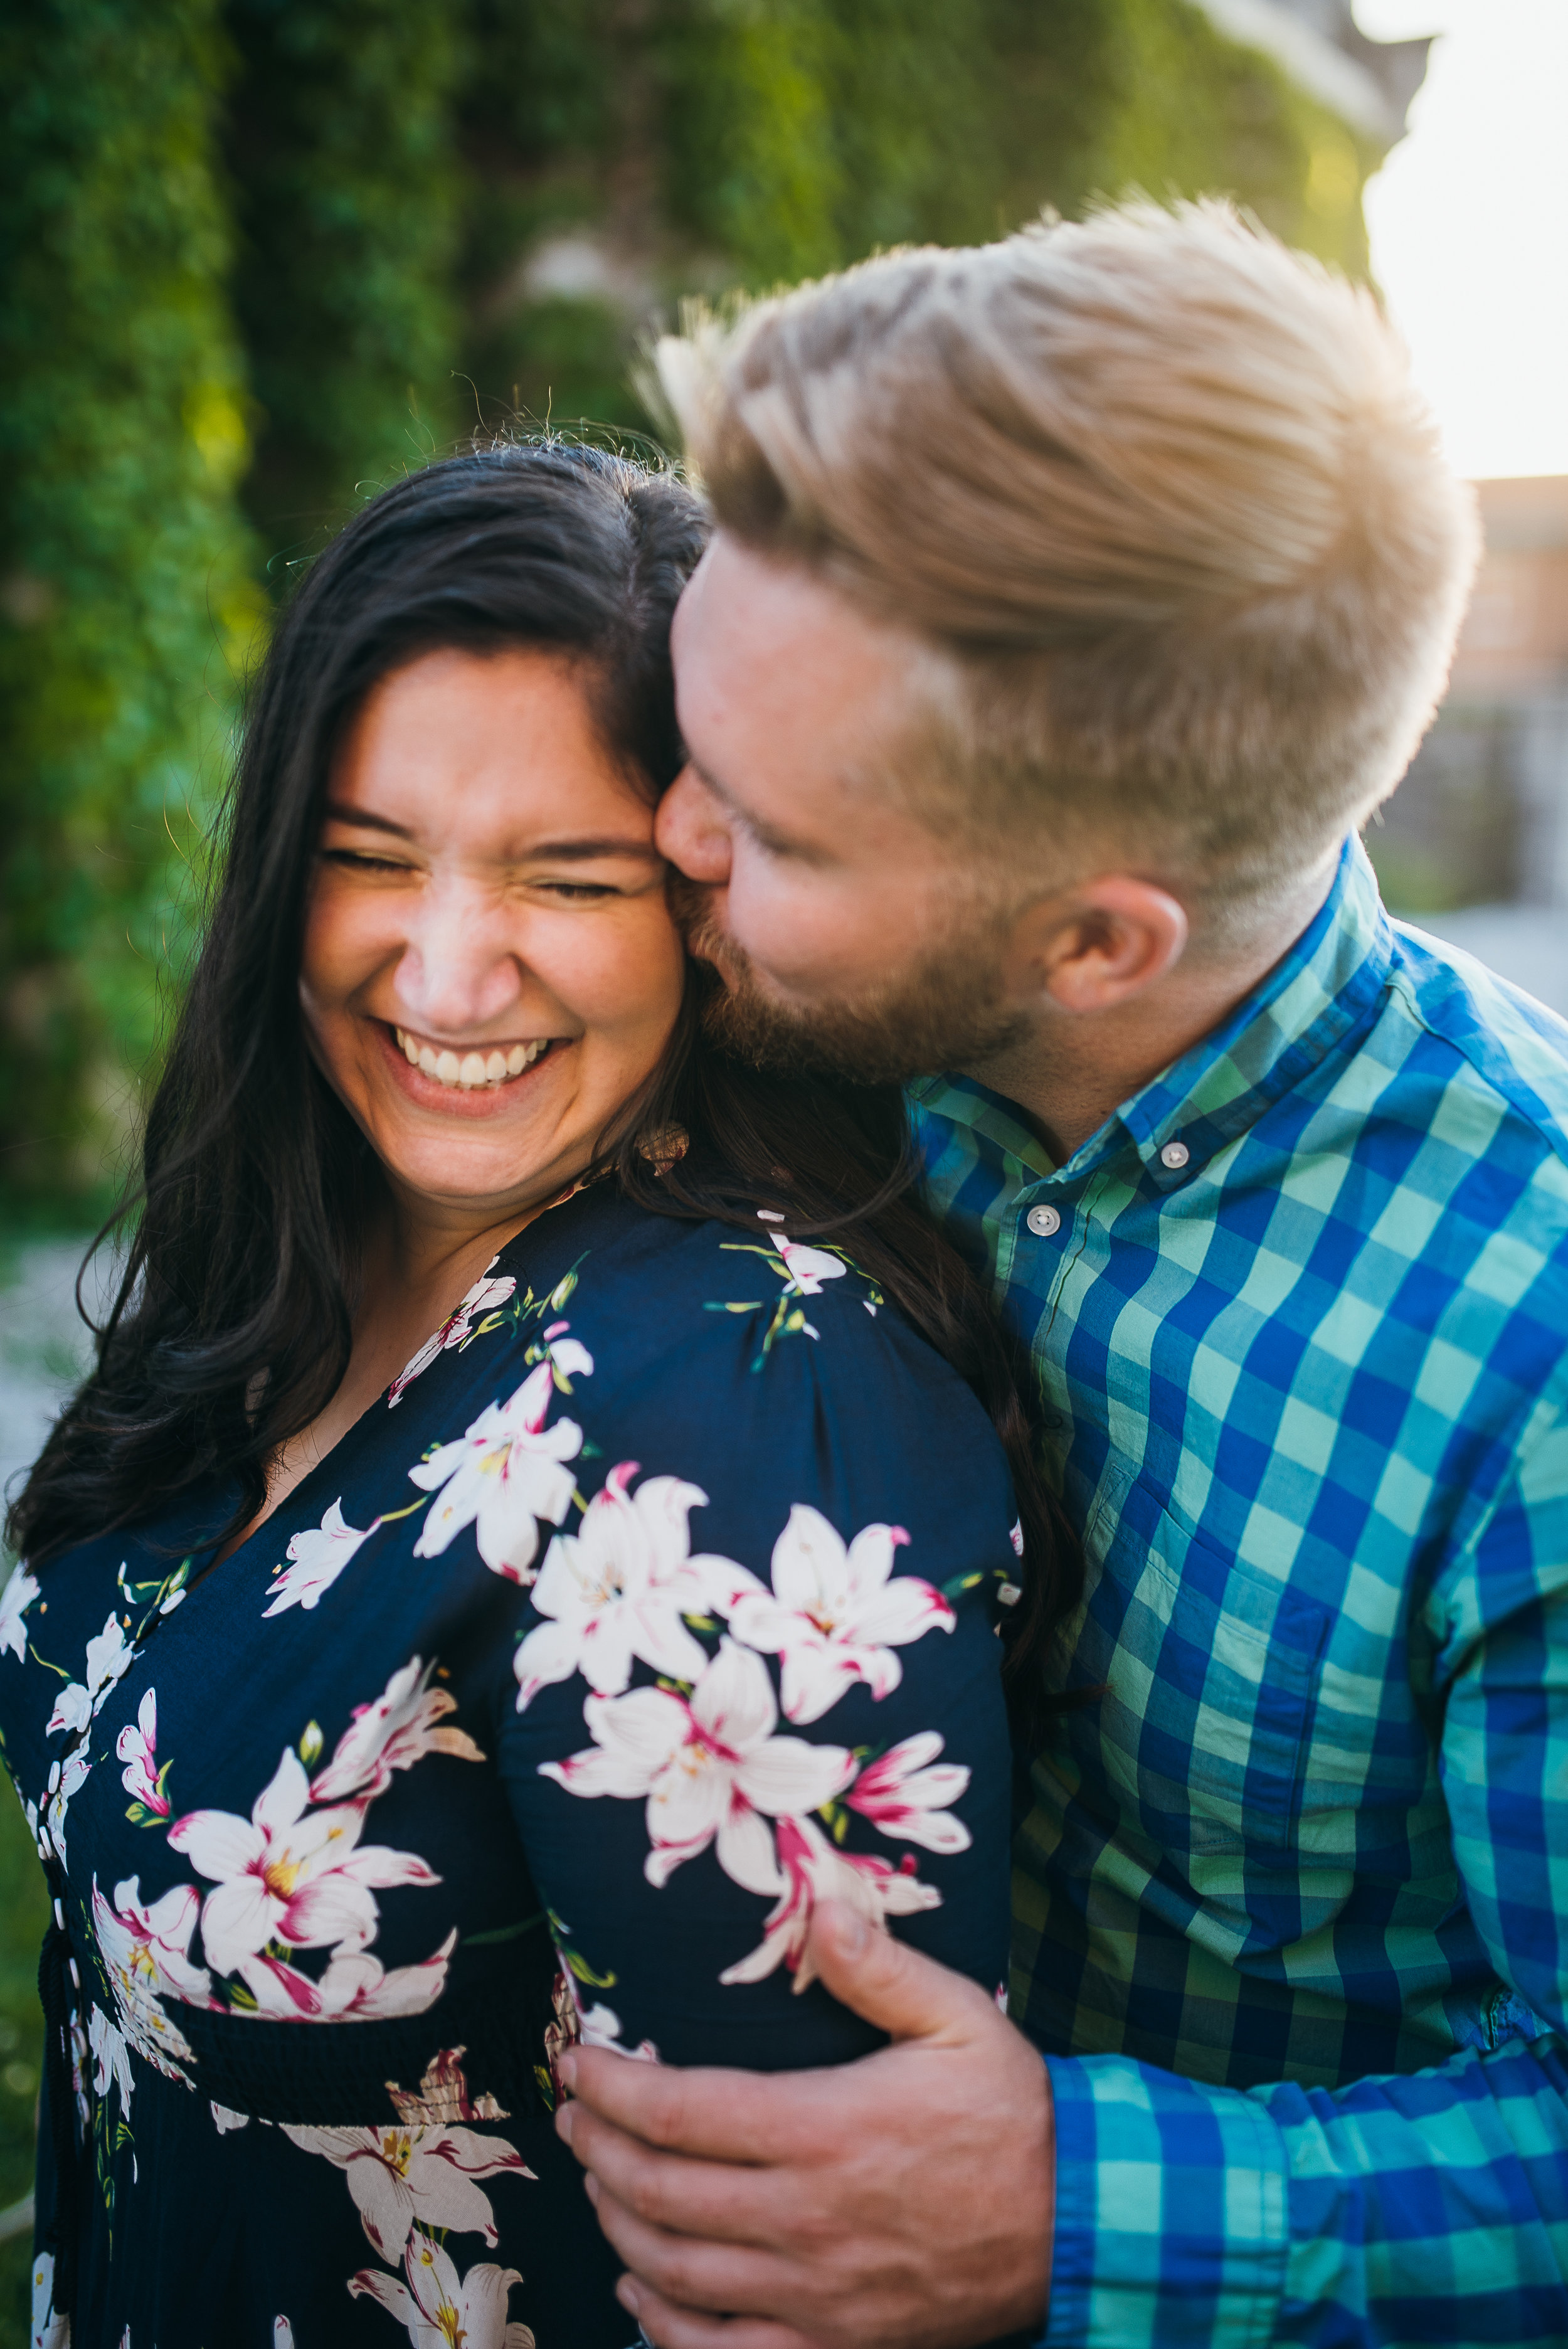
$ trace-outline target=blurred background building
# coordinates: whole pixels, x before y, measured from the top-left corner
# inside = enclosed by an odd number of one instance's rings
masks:
[[[1474,953],[1558,1010],[1568,1015],[1568,476],[1483,481],[1478,487],[1486,548],[1444,706],[1399,790],[1367,836],[1387,900],[1418,924]]]

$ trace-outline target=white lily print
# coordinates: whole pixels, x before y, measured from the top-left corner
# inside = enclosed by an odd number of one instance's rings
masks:
[[[150,1816],[168,1818],[172,1806],[156,1765],[157,1720],[155,1689],[149,1687],[141,1701],[135,1722],[123,1727],[116,1743],[116,1758],[128,1765],[122,1772],[122,1785]]]
[[[111,1609],[102,1631],[86,1643],[86,1682],[70,1682],[60,1693],[46,1729],[46,1735],[63,1730],[73,1733],[86,1729],[101,1707],[112,1687],[129,1667],[135,1655],[119,1619]]]
[[[892,1576],[897,1549],[911,1538],[902,1526],[874,1524],[863,1528],[848,1546],[820,1511],[796,1503],[771,1554],[771,1594],[754,1577],[728,1611],[733,1636],[752,1649],[781,1655],[783,1710],[789,1721],[803,1724],[817,1721],[859,1680],[880,1700],[899,1685],[903,1668],[893,1648],[918,1640],[930,1629],[953,1630],[954,1611],[934,1586],[914,1576]]]
[[[517,1285],[512,1277],[490,1278],[499,1257],[492,1257],[485,1274],[474,1282],[450,1315],[414,1353],[387,1392],[388,1409],[398,1403],[408,1386],[445,1350],[461,1347],[470,1336],[473,1321],[511,1299]]]
[[[129,2043],[118,2027],[94,2003],[89,2010],[87,2037],[94,2064],[93,2088],[99,2100],[107,2095],[111,2080],[118,2089],[122,2120],[129,2116],[133,2087]]]
[[[645,1687],[614,1698],[589,1696],[583,1714],[595,1745],[560,1763],[541,1764],[541,1773],[579,1796],[645,1797],[650,1848],[644,1873],[655,1887],[665,1884],[674,1869],[714,1843],[719,1863],[733,1879],[756,1892],[773,1895],[783,1887],[768,1818],[814,1809],[841,1792],[855,1774],[855,1757],[845,1749],[774,1735],[779,1713],[767,1670],[758,1658],[726,1638],[689,1697]]]
[[[9,1651],[20,1661],[25,1660],[26,1636],[24,1617],[26,1609],[39,1595],[39,1584],[22,1564],[18,1564],[10,1576],[0,1597],[0,1654]]]
[[[345,1524],[340,1495],[325,1512],[318,1530],[305,1530],[294,1535],[287,1544],[286,1563],[266,1590],[273,1603],[263,1610],[263,1619],[273,1618],[293,1607],[313,1610],[364,1544],[381,1524],[378,1517],[363,1531]]]
[[[426,1666],[417,1655],[391,1676],[380,1698],[373,1705],[355,1707],[349,1727],[339,1740],[330,1762],[315,1775],[310,1789],[313,1802],[373,1799],[389,1787],[393,1773],[407,1769],[433,1751],[480,1763],[486,1757],[466,1732],[445,1723],[445,1716],[456,1711],[456,1701],[447,1690],[429,1686],[438,1667],[434,1659]]]
[[[379,1915],[372,1889],[433,1885],[440,1880],[418,1855],[358,1844],[367,1806],[360,1803],[310,1808],[310,1785],[297,1754],[285,1748],[272,1781],[257,1798],[249,1820],[211,1809],[186,1814],[169,1831],[169,1842],[217,1888],[205,1899],[201,1919],[208,1964],[221,1975],[239,1971],[251,1986],[256,1961],[271,1940],[291,1949],[330,1947],[342,1953],[364,1949],[375,1936]]]
[[[633,1496],[626,1489],[637,1465],[627,1461],[612,1469],[603,1486],[589,1504],[579,1534],[553,1537],[532,1594],[533,1608],[547,1619],[522,1640],[513,1659],[521,1713],[542,1688],[581,1671],[596,1693],[617,1696],[627,1688],[634,1657],[672,1679],[695,1682],[707,1668],[708,1657],[681,1619],[723,1607],[750,1577],[726,1558],[689,1556],[689,1510],[707,1504],[704,1491],[674,1476],[650,1477]]]
[[[347,2283],[350,2294],[374,2299],[403,2324],[415,2349],[535,2349],[535,2338],[529,2326],[507,2321],[510,2290],[523,2280],[520,2271],[487,2262],[472,2268],[460,2279],[448,2252],[418,2226],[411,2232],[402,2257],[407,2283],[371,2270],[359,2271]]]
[[[791,1293],[808,1296],[820,1295],[823,1282],[844,1277],[848,1268],[842,1259],[823,1250],[790,1241],[785,1234],[779,1232],[769,1235],[788,1275],[787,1287]]]
[[[472,1523],[480,1557],[493,1570],[520,1583],[528,1581],[538,1547],[538,1519],[560,1526],[571,1504],[576,1480],[564,1464],[578,1457],[583,1441],[580,1427],[568,1418],[545,1427],[553,1392],[553,1371],[549,1360],[541,1362],[504,1404],[489,1404],[459,1442],[445,1444],[407,1473],[423,1490],[440,1492],[413,1547],[416,1557],[439,1557],[460,1531]]]
[[[201,1907],[200,1894],[191,1885],[175,1887],[149,1906],[140,1900],[139,1876],[116,1885],[112,1908],[94,1877],[90,1895],[95,1938],[115,1993],[120,2024],[131,2045],[167,2077],[185,2079],[181,2064],[193,2060],[192,2049],[160,2003],[164,1994],[201,2008],[213,2005],[209,1972],[192,1962],[188,1952]]]
[[[324,1973],[315,1980],[282,1960],[264,1952],[242,1963],[239,1971],[255,2000],[255,2013],[261,2019],[298,2022],[379,2021],[425,2013],[440,1998],[459,1934],[454,1927],[429,1959],[388,1971],[368,1952],[335,1953]]]
[[[777,1851],[785,1881],[782,1896],[765,1922],[763,1943],[719,1975],[725,1985],[759,1982],[783,1963],[794,1975],[797,1992],[807,1988],[816,1973],[804,1945],[816,1900],[829,1897],[848,1903],[878,1930],[884,1930],[887,1916],[910,1914],[941,1906],[941,1892],[917,1879],[913,1854],[897,1868],[880,1857],[841,1852],[809,1816],[781,1818],[777,1828]]]
[[[50,1768],[43,1815],[37,1825],[41,1855],[46,1857],[46,1846],[57,1857],[62,1868],[67,1868],[66,1820],[70,1802],[88,1775],[92,1765],[89,1749],[85,1743]]]
[[[965,1765],[934,1764],[944,1746],[940,1733],[926,1731],[903,1741],[862,1770],[844,1799],[847,1807],[870,1819],[885,1836],[915,1843],[939,1855],[953,1855],[969,1848],[972,1839],[969,1829],[947,1809],[966,1791],[972,1774]]]
[[[413,2227],[479,2232],[492,2250],[499,2240],[491,2203],[474,2180],[507,2173],[531,2178],[535,2177],[506,2138],[482,2136],[469,2127],[410,2126],[399,2121],[375,2127],[311,2127],[284,2124],[284,2134],[304,2152],[325,2157],[344,2172],[365,2232],[376,2251],[391,2263],[401,2260]]]
[[[45,2252],[36,2256],[31,2272],[31,2310],[30,2336],[31,2349],[69,2349],[70,2320],[68,2314],[56,2314],[51,2302],[55,2268],[54,2255]]]

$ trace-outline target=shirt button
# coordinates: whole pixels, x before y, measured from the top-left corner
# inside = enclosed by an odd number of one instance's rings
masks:
[[[1026,1213],[1026,1221],[1028,1228],[1036,1237],[1049,1237],[1060,1229],[1061,1216],[1057,1208],[1048,1205],[1037,1205]]]
[[[1168,1169],[1174,1171],[1184,1167],[1189,1162],[1191,1153],[1187,1145],[1178,1139],[1165,1144],[1161,1149],[1160,1154],[1161,1164]]]

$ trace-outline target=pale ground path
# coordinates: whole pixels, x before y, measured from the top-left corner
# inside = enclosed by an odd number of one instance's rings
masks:
[[[30,1464],[46,1438],[57,1410],[87,1368],[91,1340],[76,1310],[74,1294],[76,1278],[89,1236],[26,1244],[0,1257],[0,1491],[7,1490],[19,1471]],[[91,1283],[83,1291],[95,1312],[99,1303]]]
[[[75,1312],[73,1287],[86,1242],[86,1237],[26,1244],[0,1255],[0,1486],[30,1463],[44,1441],[54,1414],[88,1361],[88,1338]],[[1568,913],[1511,905],[1467,908],[1447,916],[1424,917],[1418,926],[1474,955],[1563,1016],[1568,1018]]]

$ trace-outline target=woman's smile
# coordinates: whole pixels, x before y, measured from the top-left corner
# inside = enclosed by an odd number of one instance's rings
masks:
[[[469,1091],[482,1086],[497,1088],[515,1079],[538,1061],[557,1040],[545,1038],[502,1046],[492,1042],[481,1047],[455,1047],[438,1043],[396,1026],[393,1033],[408,1063],[448,1089],[459,1086]]]
[[[563,1073],[578,1039],[562,1035],[475,1041],[444,1040],[377,1018],[366,1021],[375,1035],[377,1056],[393,1087],[405,1102],[422,1111],[460,1120],[507,1118],[515,1112],[531,1107],[547,1073],[557,1078]]]

